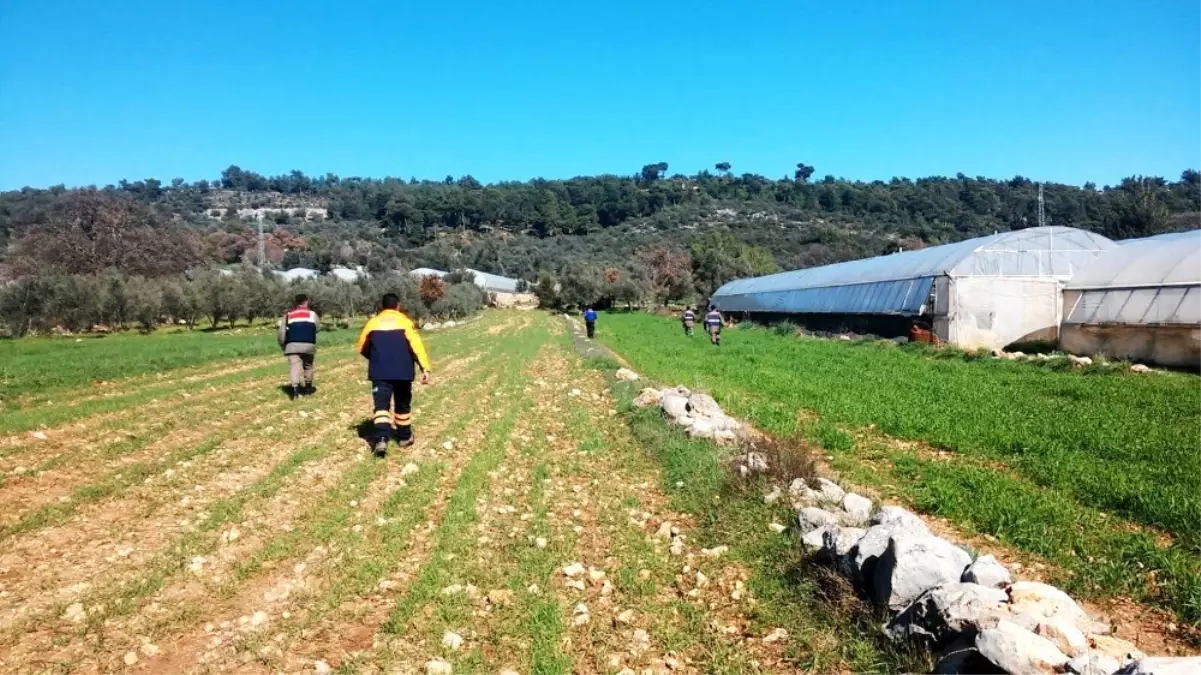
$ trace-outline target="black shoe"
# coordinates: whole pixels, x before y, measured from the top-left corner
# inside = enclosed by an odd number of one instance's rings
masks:
[[[295,401],[300,395],[300,391],[298,387],[292,386],[289,391],[289,399]]]
[[[374,443],[372,451],[373,455],[378,458],[385,458],[387,453],[388,441],[384,439],[380,439]]]
[[[309,396],[315,394],[316,390],[315,386],[311,383],[307,383],[309,384],[305,384],[300,393],[305,396]]]
[[[411,436],[406,439],[397,439],[397,443],[399,448],[406,448],[411,446],[415,444],[415,436]]]

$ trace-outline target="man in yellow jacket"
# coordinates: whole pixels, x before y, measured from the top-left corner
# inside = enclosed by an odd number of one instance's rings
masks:
[[[374,411],[373,420],[376,432],[373,443],[373,455],[385,458],[389,441],[394,432],[401,448],[414,444],[411,419],[412,386],[418,366],[422,372],[421,384],[428,384],[431,368],[428,355],[414,322],[400,310],[398,296],[391,292],[382,297],[382,310],[368,321],[361,332],[357,344],[357,351],[368,360],[368,377],[372,383]]]

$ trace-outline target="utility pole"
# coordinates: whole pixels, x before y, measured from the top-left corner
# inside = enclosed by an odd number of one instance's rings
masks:
[[[265,236],[263,226],[263,220],[260,213],[258,220],[258,259],[260,271],[265,268]]]
[[[1045,214],[1044,193],[1043,184],[1039,183],[1038,200],[1038,219],[1039,227],[1044,227],[1046,224]]]

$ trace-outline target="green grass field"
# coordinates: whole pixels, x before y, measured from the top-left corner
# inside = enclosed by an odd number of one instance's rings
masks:
[[[0,339],[0,412],[44,400],[62,388],[78,388],[92,383],[159,373],[216,361],[279,354],[274,325],[257,324],[230,330],[206,331],[188,331],[167,330],[145,335],[133,331],[114,334],[13,339]],[[354,330],[326,330],[321,335],[321,344],[329,346],[351,343],[358,336]]]
[[[279,390],[287,372],[270,333],[124,335],[95,340],[15,341],[3,345],[21,363],[8,366],[7,394],[21,404],[0,413],[0,541],[5,547],[0,613],[0,672],[315,672],[425,672],[430,659],[444,659],[458,672],[773,672],[916,672],[929,668],[928,658],[885,644],[878,627],[882,618],[847,593],[830,594],[828,570],[807,566],[792,534],[767,527],[790,518],[787,506],[763,504],[760,485],[733,484],[715,445],[686,438],[649,410],[631,410],[631,388],[614,386],[612,363],[597,372],[578,352],[560,317],[530,312],[492,312],[476,322],[426,336],[434,367],[433,383],[414,392],[415,445],[376,460],[359,433],[373,410],[363,362],[348,344],[354,331],[327,334],[318,362],[316,395],[291,401]],[[78,362],[74,385],[57,372]],[[666,522],[682,537],[674,542],[659,532]],[[701,551],[719,544],[730,548],[720,556]]]
[[[779,436],[801,435],[824,447],[835,467],[856,482],[950,520],[970,532],[986,534],[1047,559],[1057,567],[1058,582],[1090,597],[1126,596],[1162,604],[1192,623],[1201,622],[1201,384],[1195,375],[1174,373],[1139,375],[1096,368],[1080,371],[998,360],[965,358],[961,353],[899,347],[889,342],[844,342],[797,338],[759,329],[726,330],[722,347],[715,349],[701,336],[688,341],[676,321],[649,314],[615,314],[601,317],[599,337],[653,379],[710,391],[728,410]]]

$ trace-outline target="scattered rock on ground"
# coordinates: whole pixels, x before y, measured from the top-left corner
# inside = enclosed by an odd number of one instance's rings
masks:
[[[450,631],[446,631],[443,636],[442,641],[442,645],[453,651],[454,650],[458,650],[462,645],[464,641],[463,637],[457,633]]]
[[[639,380],[640,376],[632,370],[623,367],[617,370],[615,376],[619,381],[631,382]]]
[[[842,500],[841,504],[845,514],[843,520],[845,525],[858,526],[865,524],[868,520],[871,514],[872,504],[871,500],[854,493],[847,493]]]
[[[634,400],[635,407],[641,408],[653,405],[659,405],[662,398],[660,391],[653,388],[644,388]]]
[[[715,418],[723,417],[724,414],[720,406],[713,397],[706,394],[693,393],[687,400],[688,410],[690,414],[696,417]]]
[[[1045,673],[1049,675],[1063,672],[1069,660],[1052,642],[1012,622],[1003,620],[994,627],[984,628],[976,638],[975,645],[980,654],[995,666],[1008,673]]]
[[[898,507],[883,507],[872,519],[874,525],[868,529],[856,544],[853,551],[849,554],[847,564],[851,573],[851,580],[857,584],[865,584],[870,583],[879,559],[884,553],[893,534],[898,532],[919,535],[929,534],[928,528],[918,517]]]
[[[664,413],[671,418],[676,419],[689,416],[688,403],[688,398],[674,392],[665,392],[660,399],[660,406]]]
[[[1151,368],[1143,364],[1134,364],[1130,366],[1130,372],[1141,374],[1151,372]]]
[[[453,675],[453,668],[449,663],[442,659],[438,658],[439,659],[432,659],[426,663],[426,675]]]
[[[1108,633],[1108,627],[1098,622],[1093,621],[1075,601],[1063,591],[1047,584],[1029,581],[1019,581],[1012,584],[1008,590],[1010,601],[1014,608],[1015,614],[1026,614],[1039,620],[1058,618],[1067,618],[1087,633],[1102,634]]]
[[[834,504],[838,504],[842,501],[846,494],[844,490],[834,482],[824,478],[817,478],[817,490],[819,500],[826,503]]]
[[[902,610],[929,589],[960,580],[963,570],[972,560],[962,548],[936,536],[899,532],[892,535],[887,548],[879,560],[873,576],[872,593],[876,600],[894,610]]]
[[[80,623],[86,619],[86,613],[83,604],[79,602],[75,602],[68,606],[64,612],[63,618],[73,623]]]
[[[1009,585],[1012,581],[1009,571],[991,555],[984,555],[976,558],[964,571],[961,578],[962,581],[994,588],[1001,588]]]
[[[830,525],[837,525],[839,520],[836,515],[828,511],[815,507],[804,507],[797,513],[797,522],[799,529],[804,535],[820,528]]]
[[[1005,607],[1007,596],[1004,591],[977,584],[955,582],[929,589],[908,606],[886,623],[883,630],[888,637],[894,640],[919,639],[933,648],[938,649],[962,639],[972,639],[982,627],[990,627],[1009,615]]]

